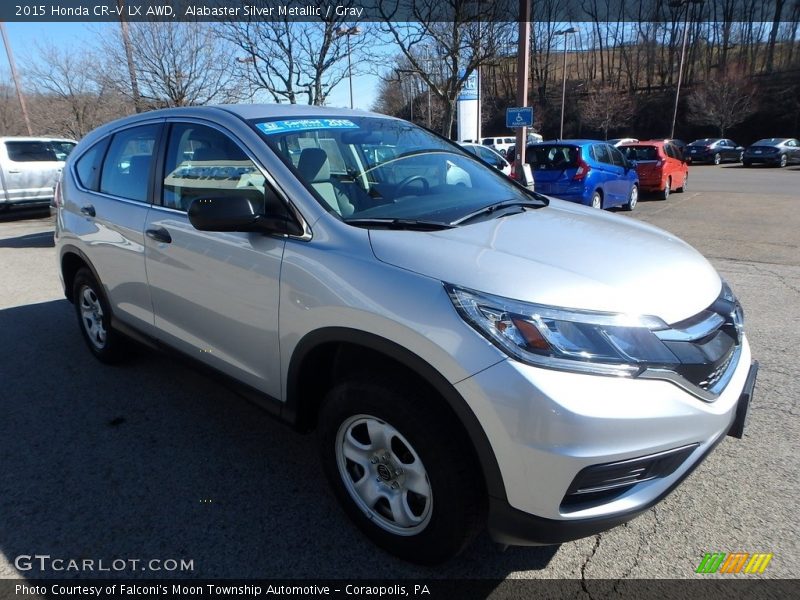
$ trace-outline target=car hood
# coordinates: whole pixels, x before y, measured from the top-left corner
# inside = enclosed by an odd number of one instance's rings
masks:
[[[720,293],[721,281],[715,270],[704,257],[686,243],[656,227],[625,217],[552,199],[550,206],[442,231],[428,232],[371,229],[369,235],[374,254],[380,261],[450,283],[509,298],[559,307],[657,316],[671,324],[693,316],[710,305]]]

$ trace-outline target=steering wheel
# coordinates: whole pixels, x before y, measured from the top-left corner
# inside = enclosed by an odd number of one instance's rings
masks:
[[[406,188],[418,181],[422,183],[422,193],[427,193],[430,187],[428,181],[423,176],[417,175],[412,175],[404,179],[397,185],[396,190],[396,197],[402,197]]]

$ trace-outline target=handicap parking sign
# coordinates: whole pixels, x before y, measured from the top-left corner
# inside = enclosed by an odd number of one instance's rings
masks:
[[[533,107],[517,107],[515,108],[507,108],[506,119],[506,126],[509,128],[532,127],[534,119]]]

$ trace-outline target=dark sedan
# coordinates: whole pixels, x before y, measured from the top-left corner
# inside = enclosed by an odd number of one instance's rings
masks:
[[[699,163],[704,162],[718,165],[723,162],[729,161],[736,162],[740,162],[743,158],[744,147],[738,145],[730,139],[714,138],[705,138],[691,142],[684,150],[684,157],[689,161],[693,163]]]
[[[744,153],[743,162],[744,166],[750,166],[756,163],[760,163],[783,167],[791,163],[800,163],[800,143],[797,139],[791,138],[768,138],[757,141],[746,149]]]

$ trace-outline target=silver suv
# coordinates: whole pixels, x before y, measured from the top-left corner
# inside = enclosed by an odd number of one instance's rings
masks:
[[[740,438],[757,371],[743,330],[740,304],[709,263],[687,244],[647,224],[548,198],[526,190],[446,140],[405,121],[369,113],[304,106],[247,106],[170,109],[143,114],[108,124],[87,136],[70,156],[57,193],[57,257],[62,282],[90,351],[104,363],[121,359],[128,339],[174,350],[227,377],[236,389],[300,431],[317,430],[321,461],[334,493],[352,520],[377,544],[406,560],[432,564],[456,555],[485,525],[499,544],[553,544],[593,534],[632,519],[668,494],[727,433]]]

